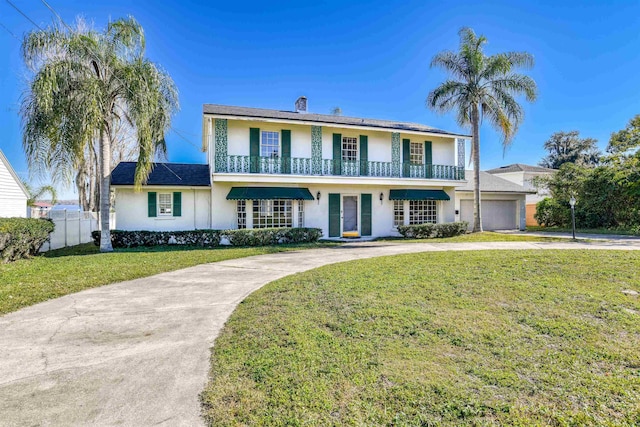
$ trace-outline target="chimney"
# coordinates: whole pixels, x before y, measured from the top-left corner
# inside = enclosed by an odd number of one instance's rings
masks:
[[[295,105],[295,112],[303,114],[307,113],[307,99],[305,96],[301,96],[296,100]]]

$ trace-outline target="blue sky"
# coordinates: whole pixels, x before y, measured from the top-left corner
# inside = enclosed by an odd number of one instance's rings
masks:
[[[611,132],[622,129],[630,118],[640,111],[640,1],[538,1],[529,3],[508,1],[458,1],[353,2],[335,1],[299,2],[180,2],[47,0],[68,23],[80,15],[100,29],[111,19],[131,14],[145,27],[148,57],[166,69],[179,87],[181,108],[173,122],[174,131],[167,136],[170,162],[205,162],[205,155],[200,151],[202,103],[213,103],[289,110],[298,96],[307,95],[310,111],[327,114],[338,105],[345,115],[417,122],[453,131],[460,131],[452,115],[439,115],[424,107],[427,93],[446,78],[444,72],[428,68],[432,56],[439,51],[458,48],[458,29],[467,25],[488,38],[487,53],[526,50],[535,56],[536,66],[528,72],[539,86],[539,99],[533,104],[525,104],[526,118],[510,149],[504,154],[497,134],[486,124],[481,130],[481,166],[484,170],[513,162],[535,164],[545,155],[542,145],[554,131],[578,129],[583,136],[598,138],[600,148],[605,148]],[[0,27],[0,147],[21,176],[29,175],[22,150],[19,111],[20,95],[26,84],[26,74],[20,58],[20,37],[35,27],[6,2],[0,0],[0,22],[8,31]],[[53,17],[41,0],[11,0],[41,27],[51,24]]]

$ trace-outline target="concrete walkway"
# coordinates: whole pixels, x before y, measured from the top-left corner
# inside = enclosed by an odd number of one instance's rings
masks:
[[[490,243],[418,243],[373,242],[343,245],[339,247],[289,252],[230,260],[91,289],[32,306],[0,318],[0,426],[79,425],[193,426],[202,424],[198,396],[205,386],[209,366],[210,348],[229,315],[246,296],[267,283],[290,274],[337,262],[388,255],[429,251],[556,249],[591,249],[640,250],[640,242],[566,242],[540,243],[518,242]]]

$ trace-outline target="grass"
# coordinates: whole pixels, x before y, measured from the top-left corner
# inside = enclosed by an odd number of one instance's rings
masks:
[[[514,425],[519,426],[640,425],[640,298],[620,292],[629,289],[639,291],[640,252],[629,251],[529,251],[435,252],[362,260],[328,266],[275,281],[250,295],[231,316],[213,348],[210,382],[201,396],[206,420],[210,425],[413,425]]]
[[[201,264],[248,256],[324,246],[329,244],[284,245],[269,247],[243,248],[221,248],[211,249],[176,247],[177,246],[120,250],[102,255],[94,244],[91,243],[47,252],[33,258],[0,265],[0,315],[47,300],[86,289],[126,280],[138,278]]]
[[[541,242],[566,241],[566,239],[551,237],[501,233],[486,231],[488,232],[475,233],[471,233],[448,238],[430,239],[405,239],[401,237],[388,237],[377,239],[379,241],[396,241],[404,243],[456,243],[491,242],[501,242],[520,241]]]
[[[637,231],[630,229],[622,229],[618,228],[614,229],[599,228],[595,229],[589,228],[577,228],[575,233],[594,234],[603,234],[626,235],[638,235]],[[536,232],[536,231],[547,232],[558,232],[571,233],[572,229],[569,227],[553,227],[531,226],[527,226],[527,231],[531,231]]]

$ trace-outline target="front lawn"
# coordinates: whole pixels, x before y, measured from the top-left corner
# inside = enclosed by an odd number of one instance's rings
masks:
[[[640,234],[637,229],[625,228],[608,229],[604,228],[591,229],[587,228],[577,228],[575,233],[592,234],[601,234],[624,235],[638,235]],[[572,229],[569,227],[554,227],[532,226],[526,226],[527,231],[538,232],[536,231],[545,232],[552,232],[571,233]]]
[[[549,251],[435,252],[362,260],[328,266],[275,281],[249,296],[232,315],[213,347],[211,379],[202,395],[203,411],[210,425],[558,425],[640,425],[640,299],[623,291],[639,291],[640,252],[627,251]]]
[[[310,244],[247,248],[220,248],[212,249],[192,248],[176,246],[119,250],[106,254],[100,254],[98,248],[92,243],[50,251],[33,258],[0,265],[0,315],[43,301],[86,289],[120,281],[129,280],[202,264],[255,255],[308,248],[323,247],[331,244]]]

